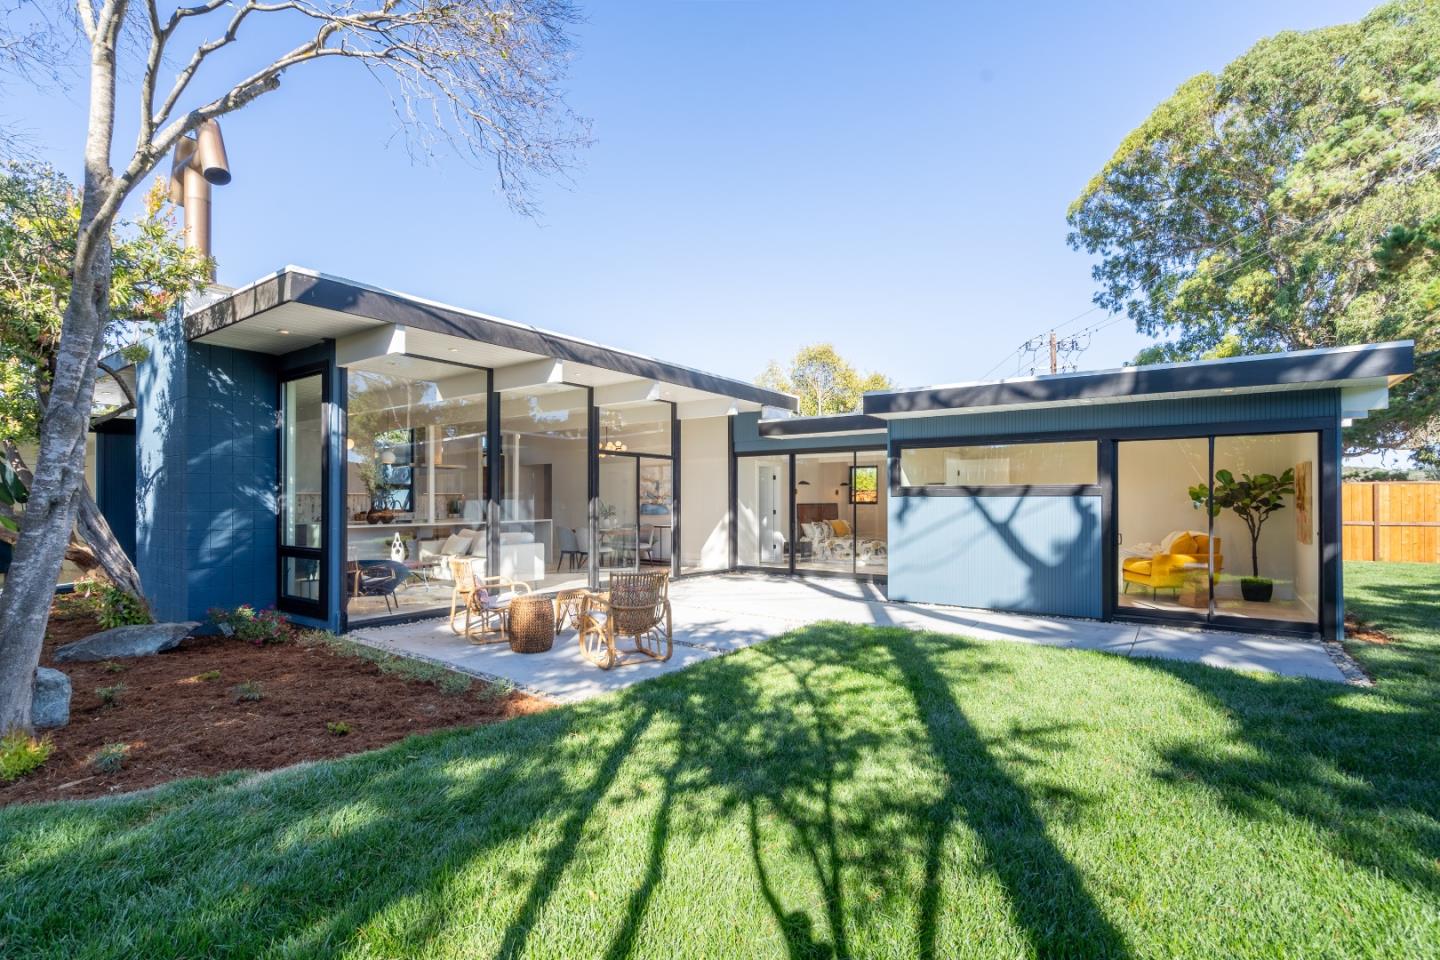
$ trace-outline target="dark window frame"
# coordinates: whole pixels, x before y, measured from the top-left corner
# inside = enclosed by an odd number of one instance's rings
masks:
[[[333,506],[331,502],[331,444],[333,409],[333,381],[329,361],[316,361],[282,372],[278,379],[277,402],[279,429],[276,436],[277,454],[276,567],[276,609],[282,612],[319,619],[328,619],[331,590],[331,562],[334,546],[331,542],[331,526]],[[286,467],[285,442],[286,417],[288,413],[285,396],[287,384],[317,375],[321,378],[321,544],[319,548],[290,546],[284,543],[284,508]],[[316,560],[319,564],[319,588],[316,600],[293,596],[285,592],[285,561],[292,560]]]

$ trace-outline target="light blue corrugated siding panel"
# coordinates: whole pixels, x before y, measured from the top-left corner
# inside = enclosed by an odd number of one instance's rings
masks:
[[[1049,408],[897,419],[891,421],[891,440],[941,439],[955,437],[1156,427],[1202,427],[1208,424],[1335,417],[1339,414],[1339,392],[1334,390],[1302,391],[1276,391],[1265,393],[1177,400],[1082,404]]]
[[[1103,612],[1101,501],[1097,496],[1077,497],[893,497],[889,506],[889,597],[894,600],[948,604],[982,608],[1098,618]]]

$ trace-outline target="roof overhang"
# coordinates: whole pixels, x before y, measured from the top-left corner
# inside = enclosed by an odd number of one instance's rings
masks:
[[[885,435],[888,428],[885,420],[860,414],[839,414],[822,416],[761,419],[758,424],[759,436],[766,438],[798,438]]]
[[[798,405],[796,398],[747,383],[503,319],[295,267],[288,267],[193,310],[185,319],[186,338],[194,341],[277,355],[334,340],[339,364],[362,369],[383,369],[415,376],[460,366],[493,370],[496,390],[563,383],[597,388],[597,403],[634,403],[661,399],[679,404],[682,418],[723,415],[772,407],[793,411]]]
[[[1362,416],[1368,410],[1383,407],[1388,388],[1409,376],[1415,370],[1413,341],[1393,342],[1178,363],[867,393],[862,404],[865,415],[885,419],[1091,404],[1190,398],[1287,390],[1341,389],[1345,396],[1345,417]]]

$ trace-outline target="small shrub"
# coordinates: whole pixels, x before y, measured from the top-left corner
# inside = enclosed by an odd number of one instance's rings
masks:
[[[335,736],[345,736],[350,732],[350,728],[347,722],[341,721],[326,722],[326,728],[329,733]]]
[[[98,625],[105,629],[110,629],[121,626],[147,624],[153,623],[153,619],[144,600],[129,594],[112,584],[97,584],[96,589],[97,604],[95,615]]]
[[[37,739],[17,730],[0,739],[0,781],[11,782],[39,768],[49,757],[53,749],[53,745],[48,737]]]
[[[127,665],[112,660],[103,662],[99,665],[105,672],[112,673],[119,673],[127,670]]]
[[[128,756],[130,749],[129,745],[122,743],[111,743],[103,746],[94,752],[89,759],[89,765],[98,772],[105,773],[112,773],[121,769]]]
[[[462,694],[469,690],[472,684],[471,677],[451,671],[446,671],[445,675],[440,677],[436,683],[437,687],[443,694],[450,695]]]
[[[118,706],[121,699],[126,690],[126,684],[118,683],[110,686],[97,687],[94,692],[100,700],[102,705],[107,707]]]
[[[215,607],[208,611],[209,619],[225,634],[258,646],[287,642],[295,638],[296,629],[280,612],[272,608],[266,608],[258,611],[249,605],[242,605],[230,610]]]
[[[248,702],[256,702],[262,700],[264,696],[261,686],[257,681],[246,681],[231,688],[231,693],[237,701]]]
[[[212,682],[220,679],[222,673],[218,670],[210,670],[196,675],[195,679],[201,682]]]
[[[476,697],[483,702],[495,700],[503,700],[516,690],[514,683],[507,678],[483,685]]]

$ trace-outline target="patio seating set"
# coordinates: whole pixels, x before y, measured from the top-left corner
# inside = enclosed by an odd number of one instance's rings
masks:
[[[575,630],[582,656],[605,671],[619,664],[644,660],[667,661],[673,653],[672,615],[668,594],[669,574],[665,571],[611,574],[605,590],[571,589],[552,595],[535,595],[526,583],[501,577],[477,575],[470,561],[455,558],[450,561],[454,584],[449,621],[451,631],[476,643],[507,642],[516,653],[540,653],[550,650],[557,633],[569,627]]]

